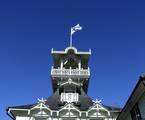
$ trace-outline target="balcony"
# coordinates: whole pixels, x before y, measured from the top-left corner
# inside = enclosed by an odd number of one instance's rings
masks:
[[[90,69],[89,68],[87,69],[70,69],[72,68],[68,69],[62,68],[63,69],[58,68],[58,69],[52,67],[51,72],[51,76],[54,77],[63,77],[70,78],[68,77],[74,78],[78,78],[76,77],[83,78],[89,78],[90,76]]]

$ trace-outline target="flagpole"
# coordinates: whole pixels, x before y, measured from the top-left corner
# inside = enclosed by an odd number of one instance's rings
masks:
[[[70,30],[70,47],[72,47],[72,34]],[[72,28],[71,27],[71,29],[72,29]]]
[[[77,26],[71,27],[70,36],[70,46],[71,48],[73,43],[72,38],[73,34],[77,31],[82,29],[82,28],[79,24],[75,25]]]

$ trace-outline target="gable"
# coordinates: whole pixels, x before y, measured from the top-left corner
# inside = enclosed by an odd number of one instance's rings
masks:
[[[110,116],[110,111],[108,110],[99,103],[96,103],[94,106],[89,109],[87,114],[90,116]]]

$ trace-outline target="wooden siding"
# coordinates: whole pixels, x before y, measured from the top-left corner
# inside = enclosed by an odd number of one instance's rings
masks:
[[[128,116],[127,115],[126,120],[132,120],[131,115],[129,113]]]
[[[145,93],[144,93],[138,103],[141,115],[141,118],[144,120],[145,118]]]

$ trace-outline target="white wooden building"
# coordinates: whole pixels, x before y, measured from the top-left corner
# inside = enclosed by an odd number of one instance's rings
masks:
[[[8,107],[7,112],[10,117],[15,120],[116,120],[117,117],[121,109],[116,107],[111,106],[107,106],[101,103],[101,101],[97,100],[92,100],[87,94],[89,82],[90,74],[90,70],[88,64],[89,58],[91,54],[91,49],[87,52],[78,51],[75,47],[68,47],[63,51],[56,51],[52,49],[51,52],[53,57],[53,61],[54,63],[51,70],[51,77],[53,88],[53,95],[44,100],[43,99],[36,103],[32,104],[17,106]]]

